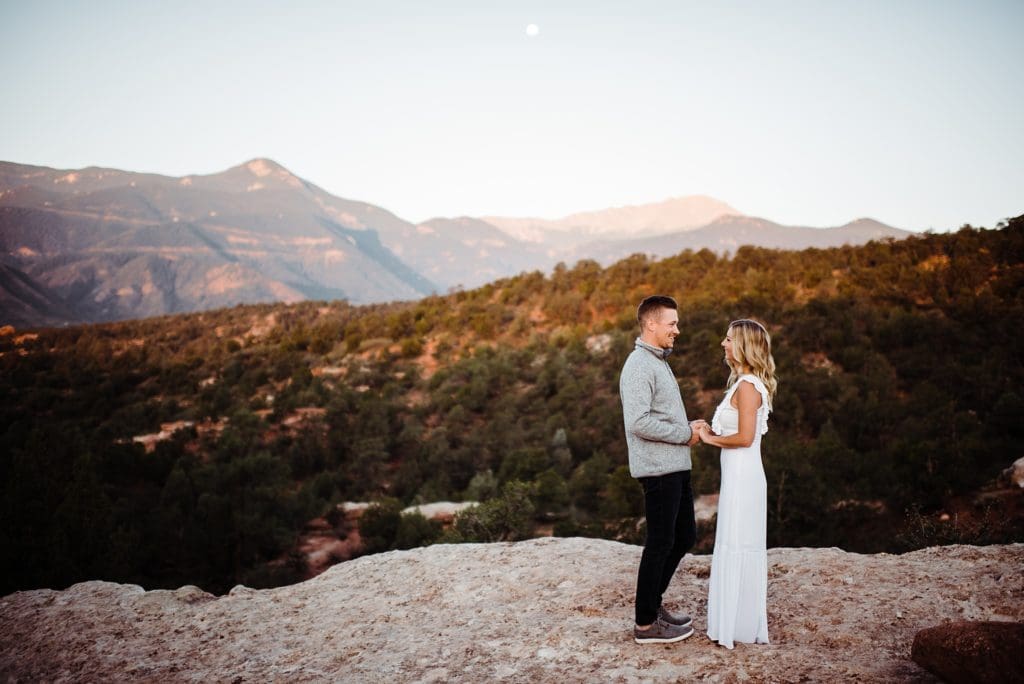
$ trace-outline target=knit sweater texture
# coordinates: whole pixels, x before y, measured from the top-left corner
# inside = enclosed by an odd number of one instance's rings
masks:
[[[657,476],[680,471],[690,470],[692,466],[690,449],[687,445],[692,435],[677,381],[666,359],[666,351],[637,338],[634,349],[625,361],[620,377],[620,395],[622,403],[630,472],[634,478]]]

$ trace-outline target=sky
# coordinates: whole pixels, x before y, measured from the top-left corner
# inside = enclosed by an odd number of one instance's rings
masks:
[[[724,201],[740,212],[789,225],[834,226],[865,216],[906,230],[951,230],[966,224],[989,227],[1024,210],[1024,1],[846,0],[731,2],[568,2],[283,1],[208,2],[0,0],[0,160],[66,169],[96,166],[177,176],[214,173],[265,156],[339,197],[376,204],[411,222],[466,215],[559,217],[578,212],[700,194]]]

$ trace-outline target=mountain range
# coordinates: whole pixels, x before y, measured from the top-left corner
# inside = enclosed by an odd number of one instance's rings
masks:
[[[174,177],[93,167],[69,171],[0,161],[0,325],[45,326],[136,318],[259,302],[346,299],[355,304],[414,299],[456,287],[469,288],[525,271],[550,269],[557,263],[591,259],[607,264],[638,252],[661,258],[689,248],[727,252],[745,244],[784,248],[822,247],[904,237],[910,234],[866,218],[832,229],[785,226],[741,214],[723,202],[704,196],[679,197],[659,203],[575,214],[556,220],[504,217],[436,218],[416,225],[372,204],[336,197],[271,160],[255,159],[217,174]]]

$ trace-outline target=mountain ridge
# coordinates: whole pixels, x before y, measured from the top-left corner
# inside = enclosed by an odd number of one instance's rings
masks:
[[[696,229],[724,215],[743,215],[727,204],[705,195],[690,195],[670,198],[662,201],[637,205],[622,205],[599,210],[576,212],[557,219],[484,216],[483,219],[519,239],[531,242],[556,242],[560,244],[576,246],[595,239],[626,239],[641,234],[655,234]]]
[[[348,298],[357,303],[393,299],[413,299],[437,291],[435,285],[401,261],[378,239],[377,228],[387,229],[401,220],[379,207],[336,198],[270,160],[258,158],[216,174],[170,177],[93,168],[71,171],[0,163],[0,249],[5,253],[5,263],[40,285],[48,298],[65,302],[78,320],[68,321],[48,310],[33,314],[22,293],[0,286],[0,308],[8,322],[21,324],[111,320],[265,301],[295,301],[311,298]],[[140,268],[142,256],[155,269],[171,272],[157,283]],[[123,281],[127,272],[137,274],[133,282]]]
[[[838,247],[847,244],[860,244],[877,239],[902,239],[912,234],[869,219],[856,219],[846,224],[830,228],[820,228],[782,225],[758,217],[722,215],[707,225],[693,229],[628,240],[595,242],[587,245],[586,257],[607,265],[623,257],[623,253],[640,253],[657,258],[670,256],[686,249],[697,251],[707,248],[719,253],[734,252],[741,246],[763,247],[781,249],[794,249]],[[583,254],[577,250],[570,250],[571,255]]]
[[[704,195],[674,197],[661,202],[574,213],[557,220],[478,217],[437,218],[415,225],[379,206],[335,196],[269,158],[257,157],[219,172],[174,177],[94,166],[62,170],[0,161],[0,255],[10,277],[0,282],[0,324],[43,325],[119,320],[247,303],[309,299],[345,299],[358,304],[414,299],[453,288],[470,288],[523,272],[551,270],[557,263],[594,259],[606,264],[638,252],[664,258],[684,249],[730,251],[743,244],[788,248],[856,243],[885,237],[900,238],[910,234],[879,224],[872,230],[857,230],[850,224],[832,229],[790,227],[739,214],[729,205]],[[29,289],[14,283],[34,283]]]

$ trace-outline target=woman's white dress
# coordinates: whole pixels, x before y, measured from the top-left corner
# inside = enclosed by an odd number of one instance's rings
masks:
[[[761,436],[767,431],[769,397],[767,390],[760,378],[743,374],[728,391],[714,414],[712,428],[716,434],[724,436],[738,433],[738,411],[729,402],[742,381],[751,383],[761,395],[761,405],[758,409],[754,442],[747,448],[722,448],[721,453],[721,485],[718,506],[715,544],[709,586],[708,609],[708,637],[729,649],[736,642],[768,644],[766,604],[767,588],[766,531],[766,481],[760,453]]]

